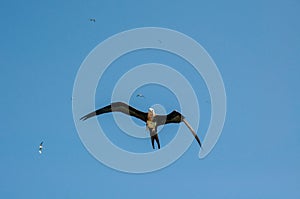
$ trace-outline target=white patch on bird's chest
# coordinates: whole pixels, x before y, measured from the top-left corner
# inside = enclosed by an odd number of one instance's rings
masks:
[[[156,127],[156,122],[150,121],[152,120],[147,120],[147,127],[151,129],[155,129]]]

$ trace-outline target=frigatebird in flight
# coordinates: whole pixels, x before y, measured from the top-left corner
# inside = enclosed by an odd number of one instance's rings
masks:
[[[146,128],[150,131],[151,141],[153,149],[155,149],[154,143],[154,139],[156,142],[159,150],[160,148],[160,144],[157,132],[157,127],[161,125],[164,125],[170,123],[179,123],[184,122],[189,129],[192,133],[200,146],[201,148],[201,144],[200,140],[195,132],[191,126],[187,121],[183,115],[175,110],[170,113],[166,115],[156,115],[154,109],[149,107],[148,112],[143,112],[132,107],[122,102],[114,102],[109,105],[92,112],[79,119],[83,121],[92,117],[98,115],[111,112],[120,112],[137,118],[145,122],[146,124]]]

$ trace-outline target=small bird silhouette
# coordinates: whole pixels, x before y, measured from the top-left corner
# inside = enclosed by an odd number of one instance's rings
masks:
[[[42,154],[43,145],[43,141],[42,141],[39,146],[39,153]]]
[[[136,97],[139,97],[144,98],[146,97],[142,94],[137,94]]]

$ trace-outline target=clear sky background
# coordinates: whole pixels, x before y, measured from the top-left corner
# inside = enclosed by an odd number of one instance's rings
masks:
[[[0,127],[0,198],[186,198],[300,198],[300,131],[299,124],[300,96],[299,92],[300,76],[300,26],[299,22],[300,4],[297,0],[278,1],[186,1],[100,1],[11,1],[1,2],[0,11],[0,72],[1,104]],[[156,172],[144,174],[131,174],[119,172],[105,166],[99,162],[85,149],[77,133],[72,116],[72,90],[76,74],[82,62],[91,50],[102,41],[115,34],[125,30],[147,26],[163,27],[179,31],[193,38],[205,48],[218,66],[223,78],[227,94],[227,116],[223,132],[216,146],[206,158],[198,160],[199,147],[195,141],[186,153],[172,165]],[[110,90],[119,75],[136,65],[151,62],[163,63],[178,69],[187,63],[171,55],[149,50],[130,54],[117,60],[104,77],[97,90],[96,107],[106,106],[110,101]],[[178,106],[174,95],[165,88],[155,94],[155,87],[140,87],[136,92],[142,92],[147,98],[132,98],[131,103],[136,107],[144,110],[156,103],[165,104],[167,113]],[[119,146],[136,152],[151,151],[150,140],[133,140],[121,135],[107,135]],[[201,139],[209,121],[209,94],[199,86],[198,96],[202,112],[198,132]],[[178,126],[170,125],[161,136],[161,141],[165,146],[171,139]],[[108,121],[108,131],[113,117],[106,115],[98,119],[102,122]],[[38,144],[44,140],[44,151],[41,156],[38,152]],[[194,82],[193,73],[188,70],[185,75]],[[96,23],[90,22],[88,18],[96,18]]]

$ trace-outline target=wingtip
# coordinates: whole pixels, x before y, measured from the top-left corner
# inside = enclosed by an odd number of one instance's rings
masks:
[[[89,118],[86,116],[84,116],[79,119],[82,121],[84,121]]]
[[[96,112],[92,112],[80,118],[81,121],[84,121],[96,115]]]
[[[202,145],[200,140],[198,136],[195,136],[195,138],[197,141],[201,149],[202,149]]]

